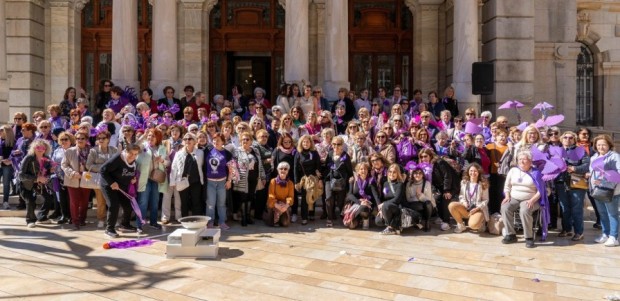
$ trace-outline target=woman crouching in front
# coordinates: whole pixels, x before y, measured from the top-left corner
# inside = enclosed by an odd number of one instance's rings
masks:
[[[387,226],[380,234],[387,235],[394,234],[399,235],[401,230],[401,214],[400,205],[405,198],[405,188],[403,182],[403,176],[401,172],[399,164],[392,163],[388,169],[387,180],[383,186],[383,196],[381,200],[382,201],[378,206],[386,226]]]
[[[485,230],[485,223],[489,218],[488,208],[489,194],[489,187],[488,180],[482,176],[483,171],[481,166],[477,163],[471,163],[466,167],[460,189],[459,202],[453,202],[449,204],[449,211],[452,216],[457,222],[457,226],[454,233],[463,233],[467,228],[463,221],[464,217],[468,219],[468,226],[473,230],[480,230],[481,232]]]
[[[374,185],[371,184],[372,179],[370,176],[370,165],[366,162],[361,162],[356,165],[355,172],[355,176],[350,180],[349,187],[349,192],[347,195],[345,208],[348,208],[345,212],[344,225],[349,227],[349,229],[354,229],[361,223],[364,230],[369,229],[369,218],[373,208],[379,199],[379,195]]]
[[[277,167],[277,176],[270,181],[267,204],[267,211],[266,215],[263,219],[268,226],[282,226],[287,227],[290,223],[290,213],[289,208],[293,205],[294,189],[294,183],[287,177],[291,166],[286,162],[280,162]]]

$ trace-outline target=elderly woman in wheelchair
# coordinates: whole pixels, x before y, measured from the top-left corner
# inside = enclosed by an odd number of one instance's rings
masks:
[[[542,213],[543,241],[546,236],[546,221],[548,221],[547,199],[545,185],[540,172],[532,165],[532,153],[528,150],[521,150],[517,155],[517,160],[518,166],[513,168],[508,172],[504,188],[505,197],[502,202],[501,209],[501,214],[505,229],[506,234],[501,243],[508,244],[517,242],[514,216],[517,211],[522,222],[526,245],[527,248],[534,248],[534,233],[533,229],[534,221],[534,213],[542,207],[543,207]]]

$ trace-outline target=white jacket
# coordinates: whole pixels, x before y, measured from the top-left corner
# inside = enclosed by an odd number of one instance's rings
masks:
[[[183,172],[184,170],[186,157],[188,154],[185,147],[184,147],[178,151],[175,156],[171,166],[170,181],[170,186],[176,186],[176,183],[180,181],[183,177]],[[195,147],[192,154],[196,160],[198,167],[200,180],[201,184],[204,184],[203,175],[204,155],[203,151]],[[192,177],[191,173],[189,176]]]

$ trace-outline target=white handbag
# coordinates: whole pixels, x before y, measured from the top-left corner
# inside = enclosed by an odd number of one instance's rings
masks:
[[[176,183],[176,188],[178,192],[182,191],[186,189],[190,186],[189,181],[187,177],[184,177]]]

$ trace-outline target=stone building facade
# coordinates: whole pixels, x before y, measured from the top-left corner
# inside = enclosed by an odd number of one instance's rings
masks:
[[[374,95],[378,86],[401,85],[411,93],[414,89],[442,92],[446,86],[454,86],[462,108],[470,106],[513,117],[509,111],[497,111],[497,107],[508,99],[518,99],[530,107],[537,102],[546,101],[556,106],[556,112],[564,114],[566,128],[581,124],[620,132],[620,102],[616,100],[620,95],[620,1],[608,0],[255,0],[0,0],[0,120],[4,122],[18,110],[29,114],[61,99],[68,86],[83,87],[92,95],[98,90],[96,80],[109,76],[117,85],[143,88],[148,85],[160,96],[163,86],[172,85],[180,94],[184,85],[191,84],[198,91],[226,94],[235,81],[251,79],[247,86],[264,85],[273,99],[281,82],[307,82],[322,86],[328,97],[334,97],[338,88],[342,86],[357,90],[367,86]],[[493,62],[495,73],[495,93],[483,96],[471,95],[472,62]],[[268,70],[261,76],[244,70]],[[528,117],[527,109],[522,109],[521,114]]]

